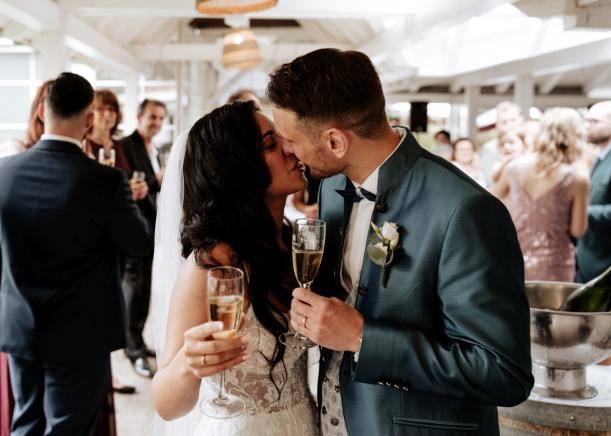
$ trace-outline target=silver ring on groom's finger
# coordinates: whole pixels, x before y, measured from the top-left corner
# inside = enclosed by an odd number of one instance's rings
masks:
[[[206,364],[205,357],[207,356],[203,355],[202,356],[202,367],[208,366]]]
[[[307,321],[307,317],[305,316],[304,315],[302,323],[302,327],[305,329],[307,329],[306,323]]]

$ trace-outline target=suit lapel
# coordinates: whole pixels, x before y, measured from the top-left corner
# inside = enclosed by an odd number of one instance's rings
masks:
[[[402,200],[395,196],[396,188],[404,183],[411,169],[423,151],[409,130],[406,128],[406,135],[396,151],[379,169],[376,204],[370,220],[380,227],[384,221],[398,221],[395,216],[399,211],[400,205],[396,203]],[[363,255],[363,260],[355,306],[358,308],[362,301],[364,296],[368,294],[367,283],[380,283],[381,277],[381,268],[373,263],[366,255],[366,246]],[[369,236],[373,231],[369,226],[367,230]]]

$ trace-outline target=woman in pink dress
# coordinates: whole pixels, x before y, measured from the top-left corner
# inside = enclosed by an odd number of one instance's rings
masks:
[[[541,121],[541,130],[536,140],[533,152],[520,156],[509,163],[491,190],[498,197],[504,199],[515,224],[524,257],[526,280],[573,281],[575,276],[575,254],[572,239],[581,237],[586,232],[589,182],[589,178],[577,170],[574,165],[578,159],[585,144],[585,125],[583,120],[575,110],[566,108],[555,108],[546,112]]]

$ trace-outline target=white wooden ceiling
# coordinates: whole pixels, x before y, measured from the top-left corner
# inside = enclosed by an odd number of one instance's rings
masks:
[[[333,47],[362,50],[373,59],[389,94],[429,92],[434,88],[456,93],[468,85],[493,86],[496,93],[505,94],[519,75],[533,75],[538,94],[547,95],[574,88],[586,95],[600,95],[611,87],[611,0],[373,0],[279,0],[278,7],[247,16],[253,18],[298,20],[299,27],[255,28],[265,62],[252,75],[264,75],[273,66],[319,47]],[[224,29],[196,30],[188,26],[191,19],[204,16],[196,12],[194,0],[0,0],[0,34],[27,45],[48,32],[62,32],[73,57],[86,60],[106,77],[120,79],[125,71],[142,74],[151,79],[172,79],[175,62],[209,61],[227,81],[236,73],[223,71],[219,63]]]

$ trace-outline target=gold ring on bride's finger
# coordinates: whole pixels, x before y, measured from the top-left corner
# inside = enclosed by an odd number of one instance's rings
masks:
[[[305,317],[304,315],[302,323],[302,327],[305,329],[307,329],[306,325],[307,319],[306,315]]]
[[[208,366],[206,364],[205,357],[207,356],[203,355],[202,356],[202,367]]]

